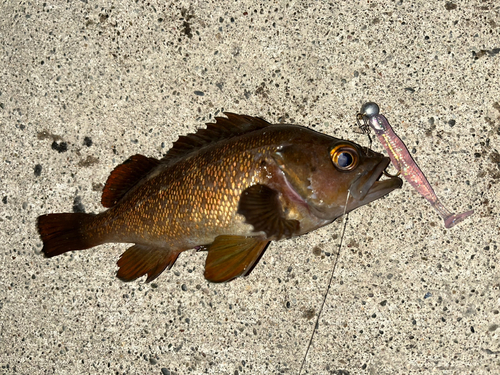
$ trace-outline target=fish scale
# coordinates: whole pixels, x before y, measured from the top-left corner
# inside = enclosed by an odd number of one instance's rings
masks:
[[[212,282],[221,282],[247,275],[259,260],[270,241],[302,235],[330,223],[344,213],[377,199],[401,186],[401,180],[395,177],[379,182],[380,176],[389,162],[388,158],[351,142],[331,137],[297,125],[273,125],[254,117],[225,113],[228,118],[216,118],[216,122],[193,134],[180,137],[162,160],[135,155],[116,168],[109,177],[103,192],[102,204],[109,209],[99,214],[48,214],[38,218],[38,229],[44,244],[43,253],[49,257],[73,250],[81,250],[109,242],[134,243],[122,256],[118,262],[118,278],[129,281],[147,274],[147,281],[151,281],[167,268],[172,267],[179,253],[192,248],[208,250],[205,268],[205,277]],[[352,198],[346,199],[349,190]]]
[[[98,235],[117,242],[163,242],[172,248],[195,235],[199,244],[211,243],[217,235],[234,231],[243,226],[244,218],[237,213],[239,198],[244,189],[256,183],[266,184],[268,179],[262,168],[251,168],[252,163],[259,163],[255,156],[265,159],[276,147],[258,147],[251,153],[247,151],[248,145],[241,141],[232,143],[216,148],[208,149],[172,166],[168,166],[163,172],[130,194],[130,203],[119,205],[107,211],[100,217],[85,228],[85,232],[90,234],[97,230]],[[269,132],[267,137],[258,138],[260,144],[272,144],[273,140]],[[261,146],[254,140],[250,144],[250,148]],[[251,235],[251,226],[248,230],[245,234]],[[187,242],[188,249],[194,246]]]

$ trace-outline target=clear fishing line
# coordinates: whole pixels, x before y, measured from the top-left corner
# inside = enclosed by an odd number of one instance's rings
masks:
[[[343,217],[344,217],[342,230],[339,243],[335,261],[332,269],[327,289],[324,296],[322,303],[318,312],[317,318],[309,341],[305,354],[300,367],[298,375],[300,375],[304,366],[305,362],[313,340],[314,336],[319,324],[319,320],[327,298],[331,286],[338,261],[339,258],[345,232],[348,218],[348,214],[346,213],[348,201],[350,197],[350,190],[348,190],[344,211]]]

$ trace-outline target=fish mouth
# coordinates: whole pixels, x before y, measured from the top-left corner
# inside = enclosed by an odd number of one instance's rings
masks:
[[[399,177],[386,175],[389,179],[379,180],[382,175],[390,163],[390,159],[388,157],[384,157],[376,166],[372,171],[362,175],[354,181],[349,190],[354,199],[358,202],[358,206],[366,204],[371,202],[386,195],[397,188],[401,188],[403,182]]]

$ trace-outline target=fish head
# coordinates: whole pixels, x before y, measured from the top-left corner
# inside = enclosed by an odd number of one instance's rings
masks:
[[[282,147],[275,153],[274,158],[285,177],[286,182],[291,188],[307,205],[310,211],[317,217],[323,220],[333,220],[347,212],[376,200],[402,186],[402,179],[392,176],[382,180],[380,179],[390,162],[389,158],[368,148],[362,147],[352,142],[325,136],[321,141],[304,139],[299,143],[292,144]]]

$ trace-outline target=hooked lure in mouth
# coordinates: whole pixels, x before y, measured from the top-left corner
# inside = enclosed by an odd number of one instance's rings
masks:
[[[393,165],[406,180],[430,203],[443,219],[446,228],[450,228],[459,223],[474,213],[474,210],[456,214],[451,212],[441,203],[424,174],[413,159],[404,143],[395,133],[385,116],[379,113],[379,107],[376,103],[368,102],[362,106],[359,114],[357,115],[358,123],[364,132],[368,132],[370,127],[373,129],[379,140],[388,153]],[[361,125],[360,120],[364,121]]]
[[[331,223],[343,214],[380,198],[403,185],[401,179],[394,177],[380,181],[381,176],[390,162],[389,158],[351,142],[332,137],[298,125],[273,125],[259,118],[225,112],[227,118],[219,117],[205,129],[180,137],[162,160],[136,154],[115,168],[106,182],[101,202],[107,210],[98,214],[76,213],[46,214],[38,218],[38,230],[44,245],[42,251],[49,258],[69,251],[87,249],[106,243],[134,243],[119,259],[117,277],[129,282],[146,274],[148,283],[172,266],[181,252],[194,248],[208,251],[205,267],[205,278],[213,282],[224,282],[249,274],[262,255],[270,241],[299,236]]]

